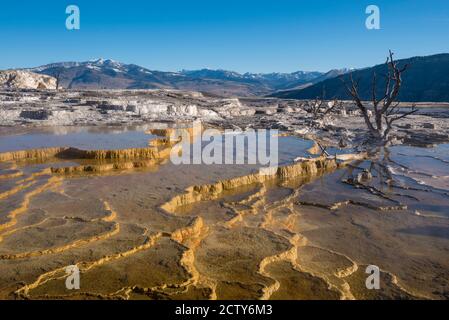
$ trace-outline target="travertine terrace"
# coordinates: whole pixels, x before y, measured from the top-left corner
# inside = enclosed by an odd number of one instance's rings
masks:
[[[221,98],[197,92],[169,90],[98,90],[94,91],[52,90],[4,90],[0,91],[0,125],[5,126],[115,125],[143,124],[156,121],[173,122],[200,120],[204,123],[218,127],[244,130],[252,128],[277,129],[303,136],[317,138],[329,145],[343,144],[347,147],[359,144],[366,132],[363,120],[359,112],[352,102],[342,102],[342,106],[323,119],[316,120],[310,112],[311,101],[285,100],[273,98]],[[449,104],[441,103],[404,103],[400,106],[405,110],[416,104],[419,112],[399,122],[393,133],[397,142],[404,141],[409,144],[428,145],[449,141],[447,118],[449,114]]]
[[[364,132],[362,120],[349,102],[323,121],[314,121],[307,110],[308,102],[260,98],[248,99],[225,99],[192,92],[168,91],[5,91],[1,92],[0,162],[0,297],[4,299],[396,299],[439,299],[448,297],[449,285],[448,236],[448,150],[447,105],[422,105],[419,113],[396,128],[394,145],[377,151],[353,149]],[[173,165],[168,157],[175,143],[168,138],[171,132],[199,118],[208,126],[222,129],[279,128],[280,151],[285,163],[269,174],[261,174],[257,165]],[[382,290],[366,290],[366,267],[373,264],[380,267]],[[75,264],[81,271],[80,290],[68,290],[65,285],[66,268]],[[48,138],[68,136],[74,130],[78,135],[70,140]],[[313,139],[328,147],[326,156],[318,144],[303,138]],[[79,145],[66,144],[58,141],[76,141]],[[131,129],[125,128],[124,123],[136,125]],[[20,148],[31,143],[35,148]],[[7,144],[14,137],[16,145]]]

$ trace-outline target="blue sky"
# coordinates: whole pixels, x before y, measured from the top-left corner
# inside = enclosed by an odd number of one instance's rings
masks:
[[[274,1],[256,0],[167,0],[87,1],[81,0],[61,1],[2,1],[0,12],[0,69],[35,66],[60,61],[83,61],[101,57],[141,65],[153,70],[175,71],[183,69],[218,68],[243,72],[290,72],[298,70],[311,70],[326,71],[333,68],[350,67],[360,68],[384,62],[389,47],[401,57],[449,52],[449,0],[443,0],[326,0],[280,0]],[[65,7],[70,4],[78,5],[81,12],[81,30],[69,31],[65,29]],[[381,11],[381,30],[366,30],[365,25],[365,8],[370,4],[378,5]]]

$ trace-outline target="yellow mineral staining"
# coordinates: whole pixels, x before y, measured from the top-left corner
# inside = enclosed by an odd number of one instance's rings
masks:
[[[279,137],[287,137],[292,136],[292,134],[288,132],[283,132],[279,133],[272,136]]]
[[[352,274],[358,270],[358,266],[357,263],[356,263],[347,257],[346,258],[352,262],[352,265],[348,267],[345,269],[338,270],[335,272],[335,276],[336,276],[339,278],[344,278]]]
[[[24,199],[19,207],[11,211],[7,216],[9,220],[7,223],[0,225],[0,232],[2,232],[7,229],[13,226],[17,223],[17,216],[27,211],[31,200],[35,196],[49,189],[58,185],[62,180],[58,177],[50,177],[46,183],[36,188],[29,192],[24,195]]]
[[[16,182],[16,184],[22,184],[27,182],[32,181],[39,177],[46,175],[51,175],[51,173],[52,173],[50,168],[45,168],[43,169],[42,169],[38,172],[33,173],[28,177],[23,179]]]
[[[78,267],[81,273],[83,273],[109,262],[120,259],[122,259],[141,251],[146,250],[154,246],[157,241],[162,237],[162,233],[158,233],[146,239],[148,240],[143,244],[126,251],[106,256],[98,260],[89,262],[80,262],[76,264]],[[39,276],[36,281],[30,284],[24,286],[15,291],[16,295],[23,298],[29,298],[29,292],[34,289],[52,280],[63,279],[67,276],[65,272],[66,266],[50,271]]]
[[[11,179],[19,177],[23,175],[23,173],[19,171],[14,172],[5,174],[0,174],[0,179]]]
[[[268,251],[254,268],[253,272],[267,279],[258,298],[263,299],[277,298],[287,280],[280,280],[279,275],[269,267],[281,263],[286,263],[295,270],[323,280],[334,294],[337,290],[342,299],[354,299],[355,294],[349,280],[359,271],[359,264],[340,253],[316,246],[297,230],[298,221],[301,221],[301,207],[293,207],[293,202],[298,196],[300,188],[294,187],[289,195],[282,194],[281,199],[273,202],[269,196],[269,189],[273,181],[283,183],[297,178],[306,180],[346,165],[350,161],[362,159],[367,155],[341,155],[334,157],[319,157],[312,159],[302,159],[298,162],[278,168],[270,172],[260,172],[203,185],[190,186],[184,193],[175,196],[160,207],[173,216],[180,207],[202,201],[212,201],[220,199],[228,191],[236,191],[239,187],[254,186],[256,190],[241,200],[233,202],[224,202],[223,206],[234,215],[231,219],[208,225],[200,215],[193,215],[186,225],[170,233],[157,233],[148,237],[143,243],[128,250],[114,253],[92,261],[83,261],[76,263],[82,273],[119,259],[125,259],[139,252],[151,249],[163,237],[167,237],[183,247],[182,255],[177,257],[179,263],[189,275],[187,280],[178,283],[143,289],[140,285],[126,286],[117,291],[101,293],[84,292],[79,295],[74,294],[55,296],[53,298],[76,297],[81,296],[104,299],[129,299],[139,293],[151,298],[164,297],[173,297],[197,290],[204,289],[210,299],[216,299],[218,280],[201,273],[201,266],[195,256],[200,256],[208,239],[219,228],[229,231],[235,231],[240,227],[261,229],[265,232],[281,237],[285,244],[282,248],[283,252]],[[127,170],[155,166],[169,157],[171,148],[181,133],[175,129],[155,129],[148,132],[162,137],[149,142],[149,147],[118,150],[96,150],[88,151],[71,148],[51,148],[4,153],[0,154],[0,161],[14,161],[32,159],[42,160],[50,158],[75,159],[90,159],[94,163],[65,167],[53,167],[33,174],[17,182],[16,186],[0,195],[1,200],[19,192],[24,192],[24,199],[20,206],[8,214],[9,221],[0,226],[0,242],[9,235],[27,229],[41,226],[51,218],[46,217],[42,221],[29,225],[13,229],[17,222],[17,216],[28,211],[31,198],[60,184],[63,178],[59,176],[52,176],[41,186],[36,187],[38,177],[54,174],[102,173],[114,170]],[[126,226],[120,224],[117,213],[106,200],[103,207],[108,214],[102,218],[82,220],[87,223],[99,222],[111,224],[110,229],[106,232],[48,249],[11,254],[0,255],[0,259],[5,260],[22,259],[60,253],[92,244],[115,236],[126,230]],[[19,298],[52,298],[51,296],[33,296],[33,290],[55,280],[60,280],[66,278],[65,265],[56,269],[37,276],[36,280],[14,291]],[[316,261],[323,257],[331,257],[342,263],[327,269],[316,265]],[[308,151],[312,154],[319,153],[320,149],[317,144]],[[391,274],[392,282],[405,291],[399,284],[395,276]],[[18,172],[13,176],[0,176],[0,178],[12,178],[20,176],[22,172]],[[193,129],[186,129],[192,140],[194,133]],[[81,219],[76,217],[64,217],[64,219]],[[149,231],[145,227],[145,235]]]
[[[33,190],[25,194],[22,202],[19,207],[11,211],[8,215],[9,220],[7,223],[0,225],[0,232],[13,226],[17,223],[16,216],[24,212],[28,209],[29,203],[31,198],[41,193],[47,189],[53,187],[57,186],[60,182],[60,178],[50,178],[44,185],[40,186]],[[35,179],[38,177],[48,175],[52,172],[48,169],[43,169],[38,172],[32,174],[26,178],[16,182],[17,185],[7,191],[0,194],[0,200],[7,198],[16,194],[20,192],[26,192],[27,188],[28,190],[39,182]],[[0,234],[0,242],[3,240],[4,236],[16,232],[16,230],[11,230]]]
[[[191,243],[193,239],[199,239],[200,235],[208,231],[204,224],[202,217],[195,217],[190,223],[187,227],[183,228],[177,230],[172,233],[171,238],[181,244],[195,245],[195,243]]]
[[[134,148],[115,150],[85,150],[69,147],[59,147],[57,148],[47,148],[10,152],[0,153],[0,161],[35,160],[43,160],[51,158],[74,159],[84,159],[105,160],[107,159],[114,160],[151,159],[158,159],[167,152],[164,149],[160,150],[154,147]]]
[[[0,242],[2,242],[3,241],[5,237],[17,232],[37,227],[45,223],[50,219],[48,218],[46,218],[41,221],[37,223],[33,224],[18,228],[13,229],[5,232],[0,235]]]
[[[70,175],[82,173],[104,173],[109,171],[118,170],[128,170],[140,168],[146,168],[156,166],[159,164],[160,160],[143,160],[139,161],[134,161],[120,162],[101,164],[82,165],[78,166],[56,167],[52,167],[51,172],[55,174],[61,174]]]
[[[216,299],[215,289],[216,285],[215,283],[206,277],[200,274],[195,266],[195,251],[202,241],[208,234],[208,228],[201,217],[194,217],[190,223],[185,227],[174,231],[171,235],[171,239],[187,247],[180,260],[181,264],[190,275],[190,279],[178,286],[184,288],[184,292],[191,288],[197,286],[205,287],[210,289],[210,299]]]
[[[354,298],[349,285],[344,278],[350,275],[358,270],[358,264],[345,255],[331,250],[308,243],[307,245],[298,247],[298,257],[296,262],[298,267],[302,270],[309,273],[314,276],[323,279],[329,286],[337,291],[341,293],[341,298],[347,300],[353,300]]]
[[[93,159],[101,162],[92,164],[74,166],[60,167],[52,167],[50,172],[57,174],[63,174],[92,173],[102,173],[115,170],[128,170],[132,169],[153,167],[165,160],[170,156],[170,145],[164,145],[164,148],[157,148],[153,147],[132,149],[116,150],[74,151],[66,152],[65,156],[69,155],[74,159]],[[101,163],[104,159],[112,161],[108,163]]]
[[[162,205],[161,208],[173,214],[176,212],[177,208],[197,202],[201,201],[218,199],[226,191],[254,184],[261,184],[260,189],[246,198],[233,205],[249,205],[249,209],[233,209],[235,217],[223,224],[226,228],[232,228],[237,222],[242,222],[245,216],[249,214],[257,214],[260,212],[267,212],[264,209],[266,189],[265,184],[268,181],[278,179],[280,180],[301,177],[312,177],[324,172],[335,169],[345,163],[338,164],[336,159],[318,158],[300,162],[278,168],[270,174],[257,173],[221,181],[211,184],[188,187],[185,193],[174,197],[170,200]],[[273,293],[277,291],[280,285],[278,281],[270,276],[269,272],[266,270],[266,266],[277,261],[286,261],[297,267],[296,263],[297,253],[297,246],[305,244],[304,238],[297,235],[290,238],[291,247],[286,251],[274,256],[267,257],[260,263],[258,272],[263,276],[272,279],[272,284],[268,286],[264,287],[261,299],[269,299]],[[194,249],[197,245],[197,242],[183,256],[182,263],[192,275],[192,283],[197,283],[202,277],[194,266]],[[182,243],[186,242],[186,235],[197,234],[199,229],[203,226],[203,222],[198,216],[189,226],[174,233],[173,237]],[[205,279],[203,283],[208,283],[216,296],[214,285],[210,285],[213,281],[209,279]],[[282,205],[286,204],[285,200]],[[267,220],[264,224],[268,224]],[[229,206],[232,208],[233,204]]]
[[[0,255],[0,259],[6,260],[10,260],[27,258],[40,256],[44,255],[60,253],[69,250],[73,248],[78,248],[87,244],[109,238],[119,233],[120,229],[119,224],[115,224],[112,230],[107,232],[103,234],[97,235],[87,239],[83,239],[77,240],[67,245],[48,249],[29,252],[25,252],[16,254],[6,254]]]
[[[119,223],[114,223],[114,224],[110,231],[99,235],[96,235],[90,238],[86,239],[80,239],[63,246],[42,250],[29,252],[25,252],[17,254],[8,254],[0,255],[0,259],[6,260],[10,260],[27,258],[45,255],[50,254],[60,253],[69,250],[73,248],[77,248],[97,241],[104,240],[118,234],[120,231],[120,227]],[[117,213],[113,210],[111,208],[108,202],[104,202],[104,207],[110,214],[104,218],[91,220],[90,222],[102,221],[107,222],[113,222],[117,217]],[[11,232],[7,234],[11,234]]]
[[[174,129],[159,129],[154,131],[165,138],[154,139],[149,142],[149,147],[112,150],[85,150],[69,147],[47,148],[0,153],[0,162],[5,161],[36,160],[44,160],[52,158],[68,160],[91,160],[95,163],[71,166],[55,167],[48,168],[37,174],[35,174],[17,183],[22,183],[33,180],[39,175],[48,174],[59,174],[70,175],[84,173],[102,173],[115,170],[128,170],[132,169],[152,167],[169,158],[172,146],[177,141],[171,141],[168,137],[175,133]],[[19,191],[23,187],[18,187],[14,190],[10,191],[11,193],[0,194],[0,199],[7,197]],[[0,178],[10,178],[21,175],[21,173],[16,173],[0,176]],[[192,128],[184,130],[192,132]]]
[[[101,220],[106,222],[110,222],[114,221],[117,217],[117,212],[112,209],[110,205],[107,201],[105,201],[103,202],[105,210],[106,210],[111,214],[103,218],[101,218]]]
[[[241,200],[236,203],[232,203],[229,205],[224,204],[234,213],[234,217],[224,223],[224,227],[230,228],[234,226],[238,223],[243,221],[245,216],[250,214],[254,215],[257,214],[261,207],[265,202],[264,196],[267,190],[264,184],[262,184],[258,191],[250,195],[246,198]],[[234,205],[249,205],[249,208],[245,209],[236,209]]]
[[[17,181],[15,186],[8,190],[2,193],[0,193],[0,200],[10,197],[18,193],[31,187],[37,183],[36,178],[40,176],[47,175],[51,174],[51,170],[47,169],[44,169],[40,171],[32,174],[27,178]]]
[[[158,139],[150,140],[149,142],[149,146],[153,147],[157,147],[166,146],[170,144],[171,143],[170,139],[166,138],[160,138]]]
[[[296,259],[297,255],[297,251],[296,246],[293,245],[290,249],[281,253],[277,255],[272,256],[264,258],[259,265],[259,273],[264,276],[273,280],[273,284],[268,286],[264,287],[262,296],[259,298],[262,300],[268,300],[272,295],[275,291],[279,290],[280,286],[279,281],[272,277],[269,272],[266,271],[266,268],[269,264],[280,261],[287,261],[293,264]]]
[[[156,159],[160,158],[160,153],[158,149],[153,147],[147,147],[145,148],[134,148],[115,150],[82,150],[74,148],[70,148],[64,151],[62,155],[63,157],[73,159],[80,159],[109,160],[121,160],[144,159]]]
[[[186,135],[187,135],[192,139],[197,135],[201,133],[203,130],[202,126],[197,126],[199,127],[172,128],[160,129],[151,129],[147,131],[148,134],[152,134],[166,138],[162,141],[179,141],[180,138]]]
[[[300,189],[296,189],[291,195],[272,204],[265,202],[267,189],[265,184],[271,180],[286,180],[296,178],[310,178],[346,165],[354,159],[362,159],[366,155],[350,155],[339,158],[333,157],[322,157],[304,160],[295,164],[280,167],[270,175],[262,174],[252,174],[222,181],[212,184],[188,187],[184,194],[176,196],[161,206],[165,210],[174,214],[179,207],[202,201],[209,201],[218,199],[226,191],[253,184],[261,184],[259,190],[246,198],[235,203],[226,204],[236,216],[222,225],[229,228],[244,220],[246,215],[263,213],[264,217],[259,226],[280,236],[287,237],[291,245],[289,249],[279,254],[264,258],[260,263],[258,272],[263,276],[272,280],[271,284],[264,286],[260,299],[269,299],[274,293],[280,289],[280,282],[267,271],[267,266],[274,263],[284,261],[290,264],[292,268],[302,273],[307,273],[326,282],[330,290],[339,292],[341,299],[354,299],[348,283],[341,279],[357,271],[358,264],[348,258],[351,263],[346,267],[337,270],[333,273],[328,274],[305,268],[298,263],[298,248],[309,245],[307,238],[294,231],[295,220],[299,217],[298,213],[294,212],[292,200],[297,197]],[[274,216],[274,211],[282,209],[287,210],[291,213],[281,219]],[[184,258],[186,265],[193,266],[194,254],[187,254]],[[246,204],[248,208],[236,209]],[[202,277],[196,274],[197,279]]]
[[[168,156],[170,150],[165,150],[169,148],[156,148],[159,147],[167,147],[168,140],[165,138],[150,140],[150,146],[142,148],[133,148],[113,150],[83,150],[71,147],[62,147],[35,149],[8,152],[0,153],[0,162],[23,160],[43,160],[51,158],[76,159],[112,160],[154,159],[158,159]],[[169,137],[172,131],[168,129],[157,130],[159,134],[165,137]]]
[[[293,269],[302,273],[306,273],[323,280],[327,283],[329,290],[339,291],[341,299],[355,299],[351,292],[349,284],[345,280],[333,279],[337,277],[344,277],[357,270],[358,266],[357,264],[345,256],[346,260],[350,262],[348,266],[336,270],[335,274],[323,272],[315,266],[311,268],[303,263],[303,259],[310,259],[303,255],[303,248],[310,248],[312,247],[307,238],[293,230],[294,223],[292,221],[300,216],[294,209],[292,205],[292,200],[297,198],[301,189],[297,189],[291,195],[265,207],[265,218],[260,227],[275,233],[280,236],[287,237],[291,245],[290,249],[278,255],[265,258],[260,265],[259,273],[274,280],[273,284],[264,288],[262,299],[267,299],[280,289],[280,284],[276,277],[270,274],[267,270],[268,264],[284,261],[290,264]],[[291,213],[278,218],[277,212],[284,210]],[[322,261],[322,264],[329,265],[329,261]],[[333,252],[331,253],[340,256],[338,253]],[[284,230],[288,231],[287,234],[283,233]]]
[[[308,244],[308,240],[302,235],[291,230],[292,225],[291,220],[297,218],[297,213],[293,211],[291,200],[297,197],[300,189],[296,189],[295,192],[283,199],[267,205],[259,211],[264,212],[265,216],[263,221],[260,225],[260,227],[277,235],[288,239],[291,245],[289,249],[277,255],[267,257],[260,262],[258,272],[265,277],[272,279],[272,284],[264,287],[262,291],[263,293],[260,299],[265,300],[270,299],[274,293],[280,289],[281,285],[277,278],[269,272],[267,266],[271,264],[284,261],[291,265],[292,269],[304,273],[309,273],[314,276],[315,275],[305,270],[297,263],[298,255],[298,248]],[[284,209],[291,213],[286,216],[284,220],[275,217],[275,213]],[[287,235],[282,231],[287,230]]]
[[[16,186],[9,190],[2,193],[0,193],[0,200],[4,199],[13,195],[17,193],[30,187],[36,183],[36,181],[33,181],[26,184],[23,184]]]
[[[18,170],[18,167],[16,162],[14,161],[8,161],[5,163],[9,166],[4,169],[8,170]]]
[[[318,144],[317,142],[314,142],[313,146],[308,149],[307,152],[313,155],[317,155],[321,153],[321,149]]]
[[[64,147],[56,147],[58,148],[53,148],[33,149],[29,150],[15,151],[0,153],[0,162],[11,161],[23,160],[30,159],[36,159],[41,160],[50,158],[56,156],[62,152],[68,149]]]
[[[260,172],[239,177],[221,181],[213,184],[194,186],[187,188],[185,193],[174,197],[169,201],[163,204],[160,208],[172,213],[176,211],[176,208],[180,207],[201,201],[217,199],[224,191],[234,189],[238,187],[250,185],[276,179],[285,179],[306,176],[314,176],[320,171],[332,170],[345,164],[338,164],[336,160],[322,157],[300,162],[280,167],[271,174],[265,174]]]
[[[382,272],[384,272],[390,276],[391,278],[391,283],[398,287],[400,290],[411,296],[415,297],[419,299],[424,299],[431,300],[433,299],[429,296],[421,293],[415,290],[407,288],[404,287],[406,286],[401,285],[397,276],[390,272],[385,270],[382,270]]]

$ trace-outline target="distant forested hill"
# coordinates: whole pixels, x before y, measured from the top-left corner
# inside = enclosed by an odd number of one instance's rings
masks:
[[[399,65],[410,64],[409,68],[403,75],[403,86],[400,91],[399,100],[410,102],[449,102],[449,54],[439,54],[435,55],[398,60]],[[321,96],[324,86],[327,98],[350,99],[340,78],[337,77],[323,81],[302,89],[277,92],[270,96],[294,99],[312,99]],[[360,81],[359,88],[359,94],[365,100],[370,100],[372,93],[371,89],[373,72],[376,72],[378,80],[377,91],[378,95],[381,96],[385,82],[383,76],[386,72],[386,67],[384,63],[373,67],[354,71],[352,72],[354,79]],[[349,77],[347,73],[342,78],[349,82]]]

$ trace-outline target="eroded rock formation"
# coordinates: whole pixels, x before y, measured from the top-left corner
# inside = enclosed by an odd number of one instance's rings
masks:
[[[6,88],[17,89],[40,89],[45,90],[52,89],[56,89],[56,84],[57,80],[53,77],[49,76],[26,71],[16,70],[7,70],[5,71],[0,71],[0,87]]]

